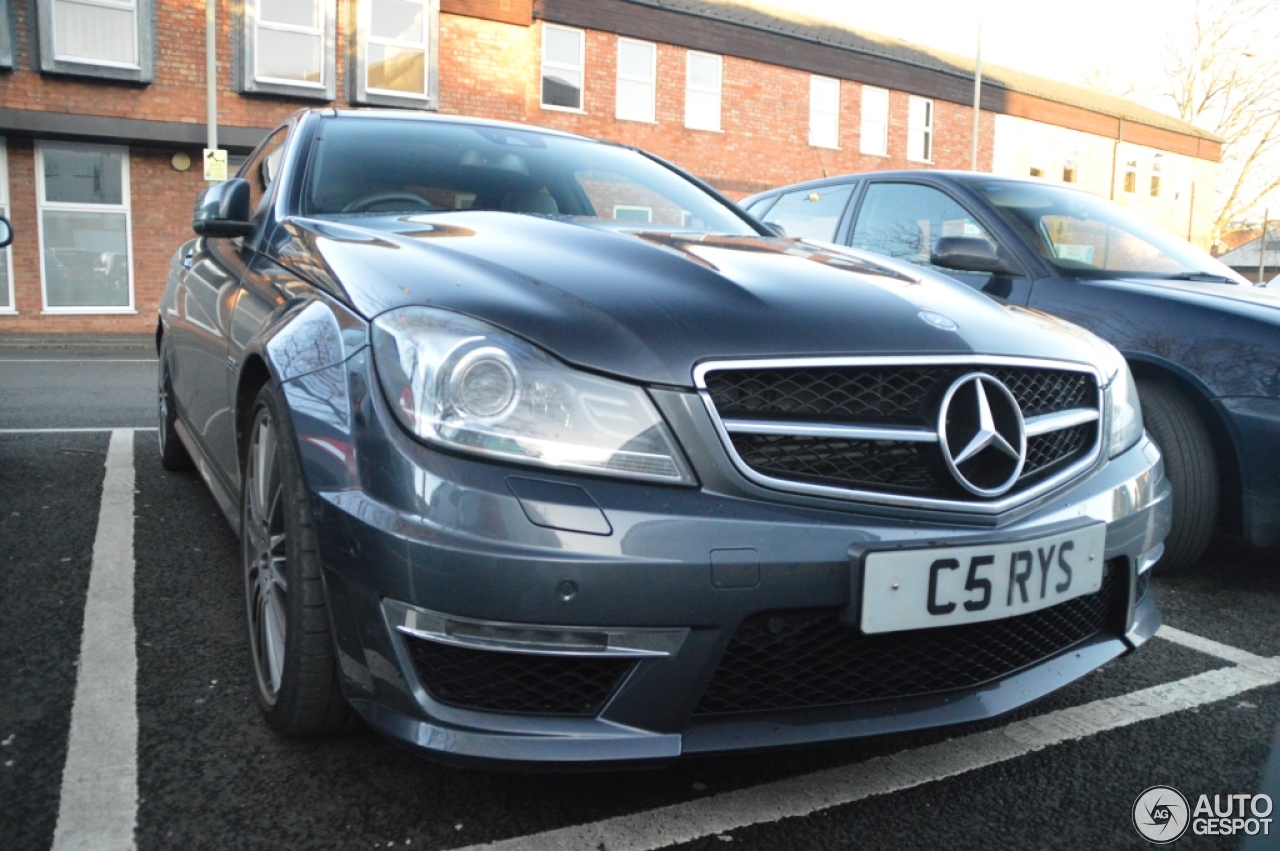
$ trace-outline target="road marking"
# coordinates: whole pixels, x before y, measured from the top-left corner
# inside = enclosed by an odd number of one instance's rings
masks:
[[[140,431],[150,432],[157,431],[157,427],[134,427],[94,427],[72,428],[0,428],[0,435],[48,434],[69,433],[87,433],[129,431],[133,432]]]
[[[53,850],[94,849],[117,851],[136,848],[137,785],[136,636],[134,620],[134,429],[113,429],[106,457],[106,471],[87,596],[77,678]]]
[[[1161,638],[1199,652],[1239,665],[1251,665],[1266,664],[1271,661],[1252,653],[1165,625],[1156,634]]]
[[[610,851],[649,851],[757,824],[778,821],[926,784],[1020,757],[1039,750],[1226,699],[1246,691],[1280,683],[1280,658],[1253,657],[1249,664],[1218,669],[1138,691],[1044,714],[999,728],[824,771],[633,814],[467,848],[458,851],[563,851],[567,849],[606,849]],[[1204,646],[1217,644],[1203,638]]]
[[[73,364],[77,366],[86,366],[101,363],[141,363],[154,364],[158,363],[157,359],[112,359],[90,358],[83,359],[73,358],[49,359],[23,358],[0,358],[0,363],[58,363]]]

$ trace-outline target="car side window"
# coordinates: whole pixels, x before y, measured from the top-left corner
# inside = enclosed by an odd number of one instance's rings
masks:
[[[274,180],[278,176],[279,166],[284,150],[284,143],[287,137],[289,128],[283,127],[273,133],[242,167],[237,176],[246,179],[250,186],[250,205],[257,217],[263,199]]]
[[[834,240],[836,230],[853,189],[852,184],[800,190],[784,194],[762,219],[767,223],[781,226],[786,236],[812,239],[830,242]]]
[[[776,196],[768,196],[759,199],[744,209],[745,211],[756,218],[760,218],[765,211],[776,200]]]
[[[995,240],[967,211],[946,194],[934,188],[917,184],[893,183],[872,183],[867,189],[854,226],[851,243],[854,247],[935,269],[954,276],[954,272],[934,266],[929,261],[938,240],[944,236],[983,237],[995,244]]]

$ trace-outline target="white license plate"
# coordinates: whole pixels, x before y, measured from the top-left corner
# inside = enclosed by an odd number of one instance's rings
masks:
[[[871,552],[865,556],[860,628],[868,634],[963,624],[1007,618],[1047,608],[1067,600],[1097,592],[1101,588],[1106,531],[1102,523],[1023,541],[965,546]]]

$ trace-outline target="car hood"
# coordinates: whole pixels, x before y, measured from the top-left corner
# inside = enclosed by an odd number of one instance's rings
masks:
[[[651,383],[690,387],[695,364],[710,359],[810,356],[984,353],[1096,362],[1095,337],[1065,322],[1003,308],[975,291],[925,271],[858,254],[778,238],[719,236],[596,227],[572,221],[494,212],[462,212],[443,215],[350,217],[342,220],[289,219],[283,225],[271,249],[282,265],[337,295],[368,318],[400,306],[425,305],[458,311],[502,327],[581,367]],[[921,311],[939,314],[955,324],[953,331],[922,319]]]
[[[1280,290],[1235,284],[1136,277],[1108,279],[1106,283],[1124,286],[1128,290],[1160,298],[1175,300],[1212,310],[1224,310],[1280,324]]]

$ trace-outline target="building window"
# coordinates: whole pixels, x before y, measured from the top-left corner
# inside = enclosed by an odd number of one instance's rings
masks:
[[[127,148],[44,143],[36,144],[37,195],[42,284],[46,312],[77,313],[133,312],[128,155]]]
[[[685,105],[685,127],[693,129],[720,131],[721,112],[722,56],[689,51],[687,55]]]
[[[242,14],[237,23],[241,31],[242,67],[238,67],[238,91],[271,94],[331,101],[336,96],[334,47],[336,0],[245,0]]]
[[[11,265],[11,254],[9,248],[2,248],[0,252],[0,313],[15,313],[15,303],[13,289],[13,277]],[[7,164],[7,151],[4,138],[0,138],[0,216],[9,218]]]
[[[932,162],[933,110],[933,100],[912,96],[909,100],[908,119],[908,146],[907,157],[909,161]]]
[[[1073,184],[1078,182],[1078,149],[1071,149],[1063,163],[1062,180],[1064,183]]]
[[[439,0],[357,0],[357,46],[353,74],[354,102],[375,105],[436,108],[438,77],[436,62],[438,37]]]
[[[614,204],[613,209],[613,220],[618,221],[649,223],[652,222],[653,212],[653,208],[646,206]]]
[[[1128,193],[1132,193],[1136,192],[1137,178],[1137,160],[1127,160],[1123,177],[1123,190]]]
[[[863,85],[862,92],[860,138],[860,152],[864,154],[883,156],[888,156],[887,140],[889,105],[889,94],[887,90]]]
[[[542,81],[541,104],[543,108],[582,111],[584,102],[583,93],[585,33],[581,30],[546,24],[543,28],[543,50],[541,74]]]
[[[655,117],[656,44],[619,37],[617,61],[616,117],[621,120],[629,120],[653,123]]]
[[[809,144],[817,147],[837,148],[839,140],[839,80],[816,76],[810,76],[810,99]]]
[[[0,0],[0,68],[13,69],[14,63],[13,29],[10,19],[9,5],[12,0]]]
[[[115,79],[148,83],[154,79],[154,17],[153,0],[37,0],[39,69],[44,72]]]
[[[1160,197],[1163,158],[1163,154],[1156,154],[1154,160],[1152,167],[1152,173],[1150,181],[1150,197]]]

